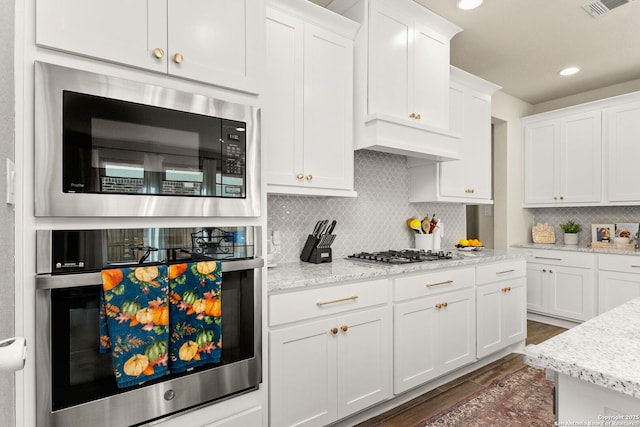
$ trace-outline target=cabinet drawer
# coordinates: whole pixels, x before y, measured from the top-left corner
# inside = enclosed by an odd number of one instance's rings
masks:
[[[433,295],[443,292],[447,292],[464,288],[474,286],[475,282],[475,268],[465,268],[417,274],[418,275],[400,277],[394,280],[394,301],[398,301],[426,296]]]
[[[476,267],[476,284],[480,285],[525,276],[526,274],[526,260],[522,260],[494,263],[482,265]]]
[[[359,282],[348,284],[341,284],[337,286],[318,288],[296,292],[273,295],[269,297],[269,324],[272,326],[334,314],[356,309],[387,303],[389,299],[389,280],[383,279],[373,281]]]
[[[539,250],[532,250],[532,256],[527,259],[527,262],[550,265],[558,265],[582,268],[593,268],[595,258],[593,254],[567,251]]]
[[[640,274],[640,256],[624,255],[617,255],[599,254],[598,259],[599,264],[598,266],[600,270],[605,270],[621,272],[636,273]]]

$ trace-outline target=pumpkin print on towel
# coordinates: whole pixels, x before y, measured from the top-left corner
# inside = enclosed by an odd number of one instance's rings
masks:
[[[169,348],[171,372],[181,372],[205,364],[219,362],[222,350],[221,323],[221,284],[222,280],[221,263],[217,261],[206,261],[172,265],[169,268],[169,285],[170,327]]]
[[[100,352],[111,351],[115,377],[119,387],[129,387],[168,374],[168,346],[169,324],[168,287],[168,269],[165,265],[133,268],[102,270],[103,290],[101,295],[100,342]]]

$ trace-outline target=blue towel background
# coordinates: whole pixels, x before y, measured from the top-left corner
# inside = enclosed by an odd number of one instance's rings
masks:
[[[169,355],[171,371],[176,373],[185,371],[195,367],[210,363],[216,363],[220,361],[222,349],[221,308],[221,285],[222,279],[221,264],[218,260],[170,265],[169,270],[170,333],[169,344]]]
[[[111,349],[114,372],[118,387],[122,388],[138,384],[168,374],[168,311],[163,317],[161,310],[168,310],[168,266],[158,266],[102,270],[103,289],[101,293],[100,328],[100,350],[103,354]]]

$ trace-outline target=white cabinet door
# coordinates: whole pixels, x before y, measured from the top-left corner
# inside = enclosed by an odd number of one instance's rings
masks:
[[[353,185],[353,40],[332,32],[270,6],[267,10],[267,39],[266,82],[263,115],[263,134],[265,145],[268,192],[307,195],[352,195]]]
[[[258,92],[258,75],[261,71],[259,60],[261,56],[259,41],[264,37],[261,33],[263,16],[260,12],[261,0],[192,0],[187,3],[179,0],[167,0],[168,8],[168,43],[167,52],[169,56],[168,72],[173,75],[227,87],[242,89],[254,93]],[[176,61],[176,53],[183,57],[180,62]]]
[[[549,313],[572,319],[584,321],[594,316],[594,289],[593,271],[590,269],[585,269],[570,267],[554,266],[549,269],[548,275],[549,285]]]
[[[194,0],[186,4],[177,0],[149,0],[131,1],[117,0],[106,2],[94,0],[36,0],[36,44],[43,46],[208,83],[254,93],[258,92],[261,54],[262,0]]]
[[[337,382],[338,418],[342,418],[347,416],[381,401],[391,396],[391,339],[392,333],[390,308],[386,307],[347,315],[337,319],[336,325],[340,328],[337,352]]]
[[[598,309],[599,314],[603,313],[624,303],[630,300],[640,296],[640,274],[600,270],[598,276],[598,286],[599,290]]]
[[[526,338],[526,278],[504,281],[478,287],[477,291],[477,358],[483,357]]]
[[[559,179],[559,198],[561,202],[567,203],[590,202],[599,203],[601,199],[601,189],[602,175],[601,171],[602,159],[601,113],[597,111],[572,116],[562,119],[560,123],[561,130],[560,145],[560,159],[558,175]]]
[[[259,427],[263,425],[263,412],[262,407],[255,407],[223,419],[208,424],[203,427],[206,427]]]
[[[304,60],[304,99],[303,128],[305,185],[312,187],[351,190],[353,187],[353,42],[343,37],[338,36],[308,23],[305,27]]]
[[[394,305],[394,393],[399,393],[419,385],[475,360],[475,339],[476,335],[475,318],[475,291],[471,288]]]
[[[303,120],[303,21],[268,7],[266,26],[266,84],[264,89],[263,140],[265,147],[267,184],[294,186],[303,185],[304,171]]]
[[[337,327],[334,319],[328,319],[270,332],[270,409],[271,425],[278,426],[302,425],[307,426],[323,426],[329,424],[337,419],[337,401],[336,397],[337,383],[337,365],[336,352],[339,335],[332,333],[332,329]]]
[[[640,201],[640,188],[637,184],[638,179],[636,163],[640,156],[640,145],[637,140],[640,133],[640,103],[635,102],[604,110],[605,133],[608,137],[607,153],[608,161],[608,202],[619,202]]]
[[[165,1],[143,0],[139,1],[115,0],[106,2],[98,0],[36,0],[36,43],[42,46],[156,71],[167,72],[167,33],[166,29],[167,15],[167,6]],[[152,54],[155,48],[162,49],[165,55],[158,59]]]
[[[549,204],[557,201],[559,190],[558,186],[559,182],[557,175],[558,167],[556,163],[558,159],[559,135],[559,124],[556,120],[552,120],[525,126],[524,155],[524,201],[525,205],[532,204]]]
[[[547,267],[541,264],[527,263],[527,309],[532,311],[541,312],[546,311],[548,305],[546,302],[548,298],[547,295],[548,291],[544,285],[545,278],[548,271]]]
[[[436,304],[440,299],[426,298],[394,305],[394,393],[397,394],[424,383],[438,376],[440,371],[437,362],[438,334]]]
[[[413,48],[413,67],[410,67],[409,81],[412,86],[411,95],[412,99],[410,103],[412,112],[420,116],[419,122],[441,128],[448,129],[449,123],[449,72],[450,40],[426,26],[416,22],[414,27]]]
[[[413,45],[413,25],[410,17],[395,9],[375,1],[371,6],[370,16],[368,84],[368,114],[378,113],[385,114],[398,118],[409,119],[409,94],[411,89],[409,78],[413,71],[413,62],[411,46]]]

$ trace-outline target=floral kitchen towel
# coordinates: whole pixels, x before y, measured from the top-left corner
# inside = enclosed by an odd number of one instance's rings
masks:
[[[207,363],[216,363],[220,361],[222,349],[221,326],[221,284],[222,280],[221,263],[217,260],[169,265],[169,276],[170,327],[169,348],[169,353],[171,372],[182,372]]]
[[[101,295],[100,330],[100,349],[103,353],[111,350],[114,371],[118,387],[122,388],[138,384],[168,374],[168,341],[169,331],[168,280],[168,269],[166,265],[132,268],[102,270],[103,291]]]

